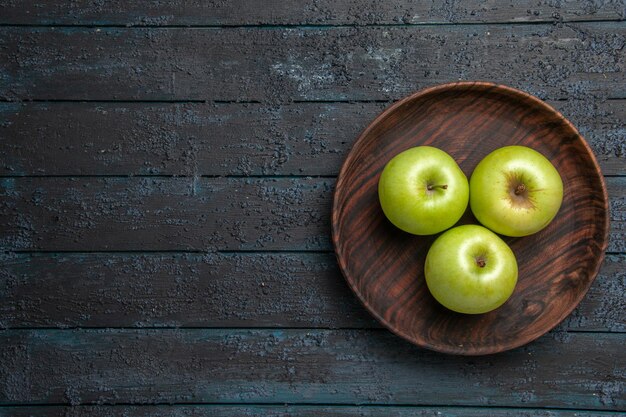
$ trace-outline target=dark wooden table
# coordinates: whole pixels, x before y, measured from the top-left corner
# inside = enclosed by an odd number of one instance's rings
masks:
[[[55,415],[126,416],[292,416],[598,416],[626,411],[626,6],[624,1],[379,1],[375,0],[263,1],[40,1],[0,0],[0,416]],[[329,214],[334,183],[340,164],[361,130],[388,104],[422,87],[461,79],[495,81],[528,91],[551,103],[575,124],[597,154],[609,191],[612,224],[608,254],[596,282],[576,311],[553,331],[523,348],[481,358],[449,356],[417,348],[382,329],[353,297],[337,268],[330,241]]]

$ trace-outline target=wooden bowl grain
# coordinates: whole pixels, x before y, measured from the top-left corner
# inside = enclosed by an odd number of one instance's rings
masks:
[[[468,355],[492,354],[521,346],[543,335],[568,316],[584,296],[598,273],[608,242],[608,198],[602,174],[591,149],[572,124],[558,112],[538,98],[512,88],[485,82],[459,82],[432,87],[400,100],[377,117],[358,138],[342,166],[336,185],[332,210],[332,237],[339,266],[350,287],[368,310],[390,330],[418,346],[446,353]],[[564,181],[564,200],[556,219],[545,229],[534,235],[521,238],[503,237],[515,253],[519,266],[518,284],[511,298],[501,307],[489,313],[478,315],[467,315],[451,312],[436,302],[426,287],[423,270],[426,253],[436,236],[413,236],[394,227],[383,215],[378,199],[377,184],[382,169],[393,156],[411,147],[425,145],[441,148],[455,158],[468,178],[479,161],[490,152],[500,147],[514,144],[528,146],[542,153],[556,166]],[[458,224],[477,223],[469,209]]]

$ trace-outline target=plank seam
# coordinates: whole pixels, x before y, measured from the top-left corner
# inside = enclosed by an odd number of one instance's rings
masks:
[[[48,99],[27,98],[19,99],[9,99],[2,96],[0,103],[8,103],[12,104],[19,103],[23,104],[34,103],[70,103],[121,104],[206,104],[210,105],[231,104],[259,104],[271,106],[282,106],[292,104],[391,104],[401,99],[358,99],[304,100],[298,99],[277,103],[254,100],[216,100],[194,99],[159,100],[153,99],[139,99],[135,100],[129,99]],[[573,98],[565,98],[561,97],[551,98],[548,97],[541,100],[557,102],[577,101],[579,99]],[[601,98],[605,101],[615,101],[626,100],[626,97],[611,96]]]
[[[15,404],[5,403],[0,403],[0,408],[22,408],[31,407],[35,408],[44,407],[72,407],[72,408],[101,406],[110,407],[116,406],[139,407],[180,406],[236,407],[254,406],[265,407],[329,407],[344,408],[353,407],[372,408],[376,407],[385,408],[406,408],[427,409],[431,408],[454,409],[482,409],[519,411],[524,410],[569,411],[579,411],[600,413],[604,413],[610,415],[624,411],[620,409],[575,408],[567,407],[515,406],[509,405],[505,406],[489,405],[449,405],[433,403],[431,404],[409,403],[399,403],[395,404],[383,403],[351,403],[347,402],[330,403],[300,402],[296,403],[282,402],[158,402],[146,403],[124,402],[101,402],[75,404],[65,403],[36,403],[32,404],[22,403]]]
[[[342,326],[334,327],[324,326],[320,327],[300,326],[245,326],[241,327],[227,326],[203,326],[199,327],[189,326],[146,326],[142,327],[124,326],[75,326],[53,327],[9,327],[1,327],[0,331],[18,331],[23,332],[32,331],[36,332],[59,331],[99,331],[114,330],[135,331],[172,330],[195,331],[205,331],[209,330],[220,331],[273,331],[277,330],[298,331],[351,331],[384,332],[389,330],[384,327],[348,327]],[[626,335],[626,331],[617,331],[574,329],[558,330],[559,333],[602,335]]]
[[[344,28],[402,28],[425,27],[466,26],[509,26],[570,24],[599,24],[621,22],[626,21],[625,17],[624,18],[602,19],[597,20],[591,19],[570,20],[560,19],[546,19],[530,21],[503,21],[451,22],[447,21],[407,23],[371,23],[317,24],[313,23],[301,24],[180,24],[174,25],[142,24],[90,24],[86,23],[82,24],[26,23],[0,23],[0,27],[13,28],[96,28],[129,29],[246,29],[250,28],[261,29],[321,29]]]
[[[73,254],[77,255],[86,254],[130,254],[128,255],[143,254],[222,254],[226,255],[249,254],[332,254],[335,252],[331,249],[304,249],[300,250],[296,249],[270,249],[264,250],[260,249],[244,250],[197,250],[191,249],[185,250],[181,249],[165,250],[66,250],[49,250],[27,249],[21,249],[11,250],[5,249],[0,252],[9,253],[30,255],[47,254],[57,254],[61,255],[66,254]],[[605,255],[625,255],[626,252],[618,251],[606,251]]]
[[[333,174],[329,175],[316,175],[294,174],[255,174],[247,175],[227,174],[223,175],[205,174],[200,175],[174,174],[79,174],[59,175],[53,174],[49,175],[45,174],[1,174],[0,179],[7,178],[66,178],[70,179],[75,178],[157,178],[190,179],[201,178],[218,179],[222,178],[231,179],[336,179],[337,175]]]

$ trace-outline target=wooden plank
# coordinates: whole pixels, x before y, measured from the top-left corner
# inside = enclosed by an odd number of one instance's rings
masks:
[[[266,249],[327,249],[331,246],[328,232],[333,179],[249,179],[215,178],[99,178],[83,179],[38,177],[27,179],[3,179],[0,200],[0,228],[4,231],[0,247],[10,249],[79,250],[193,250]]]
[[[261,104],[145,103],[0,103],[0,153],[3,164],[0,168],[4,175],[147,175],[336,175],[341,164],[358,135],[388,103],[298,103],[274,106]],[[626,175],[626,100],[599,101],[587,99],[549,102],[573,122],[594,150],[604,173],[608,175]]]
[[[338,2],[331,0],[319,0],[307,5],[295,0],[265,0],[261,8],[255,0],[208,1],[194,0],[159,2],[143,0],[128,2],[117,0],[102,2],[91,0],[83,0],[68,2],[61,0],[48,0],[44,2],[7,1],[0,4],[0,23],[9,24],[154,25],[160,26],[175,25],[231,25],[282,24],[294,25],[305,24],[405,24],[479,22],[537,22],[624,19],[626,13],[621,1],[595,2],[571,0],[564,4],[560,2],[538,2],[529,0],[500,2],[484,0],[467,0],[462,2],[408,1],[383,2],[374,0],[353,0]]]
[[[279,106],[256,104],[213,104],[191,103],[180,104],[132,103],[0,103],[0,154],[3,160],[2,173],[8,175],[125,175],[130,174],[204,175],[337,175],[342,160],[358,135],[386,104],[380,103],[302,103]],[[626,99],[622,105],[626,114]]]
[[[4,257],[0,273],[0,328],[39,327],[254,327],[357,328],[380,328],[379,324],[370,316],[347,287],[331,253],[257,254],[19,254]],[[626,255],[609,255],[588,294],[575,311],[558,327],[557,331],[605,331],[626,332],[626,305],[623,295],[626,291]]]
[[[31,250],[62,251],[155,250],[330,250],[330,215],[334,178],[131,178],[77,178],[31,177],[27,178],[5,178],[0,181],[0,247],[3,251]],[[609,189],[611,225],[609,252],[626,252],[625,226],[626,222],[626,177],[607,177],[606,181]]]
[[[6,405],[48,403],[86,404],[91,403],[258,403],[381,404],[499,406],[513,406],[623,410],[626,405],[623,365],[626,355],[624,334],[578,333],[544,337],[523,348],[497,355],[470,358],[438,354],[414,347],[386,331],[269,330],[94,330],[0,331],[0,402]]]
[[[299,405],[169,405],[163,406],[141,405],[120,405],[118,406],[43,406],[25,407],[0,407],[0,417],[50,417],[55,416],[74,417],[84,416],[95,417],[126,417],[130,416],[145,417],[252,417],[262,416],[273,417],[317,417],[321,416],[332,417],[481,417],[487,416],[494,417],[603,417],[618,416],[617,412],[605,411],[591,411],[521,408],[507,409],[483,407],[462,407],[378,406],[321,406]]]
[[[626,98],[626,26],[620,22],[560,24],[505,25],[382,27],[186,29],[54,28],[3,27],[0,31],[0,100],[38,99],[99,100],[204,100],[289,102],[295,100],[386,100],[397,99],[425,86],[449,81],[483,79],[518,87],[544,98],[556,99],[591,96],[595,97]]]
[[[303,253],[299,254],[151,254],[137,255],[95,254],[19,255],[3,262],[4,271],[0,277],[0,288],[8,288],[0,297],[0,327],[63,327],[72,326],[107,327],[124,326],[286,327],[378,327],[352,294],[339,272],[332,253]]]

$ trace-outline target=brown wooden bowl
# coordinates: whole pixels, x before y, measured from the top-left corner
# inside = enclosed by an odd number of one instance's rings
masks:
[[[391,331],[417,345],[441,352],[468,355],[490,354],[518,347],[543,335],[568,316],[585,295],[598,272],[608,243],[608,198],[602,175],[591,149],[572,124],[553,108],[537,98],[516,89],[484,82],[460,82],[431,87],[400,100],[377,117],[359,137],[343,164],[336,184],[332,212],[332,237],[339,265],[350,287],[370,312]],[[560,211],[548,227],[536,234],[521,238],[504,238],[516,255],[519,266],[519,279],[513,295],[503,306],[486,314],[466,315],[453,312],[440,305],[430,294],[425,283],[423,267],[427,251],[437,236],[414,236],[397,229],[385,218],[379,203],[377,189],[379,176],[386,163],[398,153],[414,146],[431,145],[447,151],[458,163],[468,178],[480,160],[494,149],[511,144],[530,146],[550,159],[561,175],[564,183],[564,199]],[[459,223],[478,223],[468,209]]]

